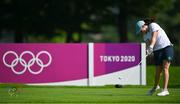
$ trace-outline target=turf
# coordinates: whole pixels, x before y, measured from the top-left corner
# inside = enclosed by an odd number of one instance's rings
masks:
[[[38,87],[28,87],[26,88],[20,88],[18,92],[15,94],[11,96],[7,92],[7,91],[1,88],[0,101],[2,103],[8,103],[6,102],[12,103],[16,103],[14,102],[21,103],[180,103],[180,89],[178,88],[170,88],[171,95],[169,96],[163,97],[159,97],[155,95],[151,96],[146,95],[146,91],[148,90],[148,87],[140,87],[136,88],[130,87],[131,88],[126,87],[124,88],[104,87],[94,87],[96,88],[90,87],[42,87],[44,88]]]
[[[115,88],[114,86],[92,87],[80,87],[68,86],[70,87],[64,86],[53,86],[55,87],[45,86],[42,87],[38,86],[14,85],[7,85],[1,84],[0,87],[0,103],[48,103],[48,104],[53,103],[57,103],[78,104],[117,104],[121,103],[125,104],[132,104],[130,103],[137,104],[141,103],[156,104],[161,104],[159,103],[168,104],[176,103],[179,104],[180,102],[180,86],[179,88],[180,81],[178,78],[179,67],[172,67],[172,72],[170,72],[172,75],[170,82],[170,86],[169,90],[170,92],[170,96],[163,97],[159,97],[155,94],[151,96],[146,95],[147,90],[150,88],[153,83],[154,70],[153,67],[148,67],[147,70],[147,77],[148,85],[146,86],[125,86],[122,88]],[[11,91],[11,90],[15,90],[16,91]]]

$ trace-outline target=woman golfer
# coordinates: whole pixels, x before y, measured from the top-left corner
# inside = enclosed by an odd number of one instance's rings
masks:
[[[154,84],[153,88],[148,91],[148,95],[152,95],[153,93],[159,89],[160,89],[159,84],[160,78],[162,71],[164,74],[164,83],[163,88],[161,92],[156,95],[161,96],[165,96],[169,95],[168,87],[169,75],[169,69],[171,61],[172,61],[174,52],[173,51],[173,46],[170,41],[165,32],[158,24],[154,22],[154,19],[145,19],[147,20],[142,20],[137,22],[136,25],[136,34],[138,34],[142,33],[143,35],[144,41],[146,42],[147,46],[147,51],[146,49],[147,55],[154,53],[154,59],[156,67],[156,70]]]

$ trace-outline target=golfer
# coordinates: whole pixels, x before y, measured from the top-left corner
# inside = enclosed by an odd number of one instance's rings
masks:
[[[141,20],[136,23],[136,34],[138,34],[142,33],[143,38],[147,45],[147,49],[146,51],[147,55],[154,53],[154,59],[156,67],[156,70],[154,84],[153,88],[148,91],[148,95],[152,95],[153,93],[159,89],[160,89],[159,84],[160,79],[162,71],[164,75],[164,82],[162,91],[159,93],[156,94],[159,96],[165,96],[169,95],[168,87],[169,75],[169,70],[170,64],[173,58],[174,53],[173,48],[173,46],[170,41],[165,32],[155,21],[155,19],[147,19],[145,20]]]

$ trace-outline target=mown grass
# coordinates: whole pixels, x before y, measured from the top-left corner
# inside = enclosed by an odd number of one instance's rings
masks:
[[[162,97],[156,96],[157,92],[151,96],[146,95],[146,94],[148,90],[153,84],[154,74],[154,70],[152,66],[147,67],[147,86],[125,86],[122,88],[116,88],[113,86],[91,87],[86,87],[64,86],[29,86],[25,85],[3,84],[0,85],[0,103],[48,103],[48,104],[52,103],[56,103],[81,104],[120,104],[118,103],[129,104],[131,103],[136,104],[143,103],[154,104],[158,104],[162,103],[165,104],[180,103],[180,86],[179,88],[180,81],[178,75],[179,77],[179,67],[171,67],[170,74],[170,86],[169,90],[170,92],[170,96]],[[9,91],[15,88],[15,93]]]

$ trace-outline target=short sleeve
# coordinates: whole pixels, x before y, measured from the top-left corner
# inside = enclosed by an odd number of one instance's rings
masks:
[[[151,22],[150,27],[151,32],[154,32],[159,30],[160,28],[160,26],[156,23],[152,23]]]

